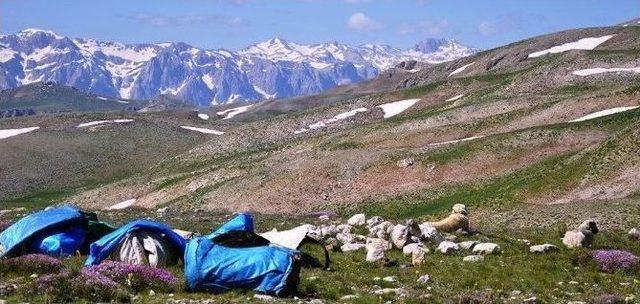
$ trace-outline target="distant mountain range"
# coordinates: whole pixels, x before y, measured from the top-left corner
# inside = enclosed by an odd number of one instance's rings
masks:
[[[70,86],[106,97],[129,99],[151,99],[161,95],[173,95],[199,106],[228,103],[253,102],[273,98],[283,98],[316,94],[339,85],[354,83],[372,78],[402,61],[413,60],[429,63],[439,63],[474,54],[476,50],[449,39],[426,39],[408,50],[400,50],[387,45],[367,44],[355,47],[334,42],[310,45],[302,45],[276,38],[252,45],[237,52],[222,49],[216,50],[199,49],[184,43],[126,44],[85,39],[71,39],[49,31],[34,29],[27,29],[14,34],[0,36],[0,89],[12,88],[36,82],[54,82],[61,85]]]

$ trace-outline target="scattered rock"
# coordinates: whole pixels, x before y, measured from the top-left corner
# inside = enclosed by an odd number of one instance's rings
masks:
[[[384,220],[382,217],[378,216],[374,216],[370,218],[366,221],[366,223],[368,227],[372,227],[377,225],[385,221]]]
[[[404,256],[405,255],[411,255],[416,250],[420,250],[424,251],[428,253],[429,251],[429,249],[425,247],[425,245],[421,243],[411,243],[406,245],[402,248]]]
[[[402,295],[406,294],[406,290],[405,290],[402,288],[383,288],[385,289],[381,289],[374,291],[374,294],[379,295],[394,294],[398,295]]]
[[[383,239],[373,238],[369,238],[371,239],[367,239],[366,247],[367,251],[366,260],[368,262],[375,262],[381,260],[385,257],[385,252],[391,248],[391,244],[387,241]]]
[[[468,255],[470,256],[465,256],[463,259],[464,262],[479,262],[484,261],[484,256],[482,255]]]
[[[351,233],[351,232],[353,228],[351,225],[345,224],[341,224],[336,227],[340,232],[345,233]]]
[[[537,302],[537,297],[534,296],[526,299],[523,299],[522,303],[524,304],[527,303],[537,303],[538,301]]]
[[[455,243],[450,241],[443,241],[438,245],[437,250],[441,252],[441,253],[448,254],[452,253],[458,250],[459,250],[459,248],[458,244]]]
[[[349,243],[341,246],[340,248],[342,252],[347,252],[356,251],[366,247],[366,245],[365,244],[355,243]]]
[[[396,282],[397,282],[397,281],[396,277],[392,276],[388,276],[381,279],[386,282],[392,282],[390,283]]]
[[[275,301],[275,298],[272,296],[267,295],[263,294],[256,294],[252,297],[255,299],[269,302],[274,301]]]
[[[458,244],[460,248],[460,249],[467,250],[472,250],[474,246],[478,244],[478,242],[476,241],[464,241],[459,243]]]
[[[389,239],[391,233],[394,227],[392,223],[388,221],[384,221],[384,222],[374,226],[369,229],[369,236],[372,237],[384,239]]]
[[[358,295],[347,295],[343,296],[339,299],[342,301],[354,300],[360,298],[360,296]]]
[[[151,289],[150,291],[149,289],[149,296],[155,296],[156,295],[155,291]]]
[[[550,244],[541,244],[543,245],[538,245],[530,246],[530,252],[533,253],[541,253],[548,252],[553,250],[557,250],[558,248],[557,246]]]
[[[444,241],[444,238],[442,234],[435,228],[424,223],[419,226],[421,233],[421,238],[424,240],[431,242],[435,244],[439,244],[440,242]]]
[[[480,254],[494,254],[498,253],[502,250],[501,249],[499,245],[494,243],[482,243],[475,245],[473,249],[472,250],[473,253]]]
[[[410,242],[409,233],[409,229],[407,226],[398,224],[393,227],[390,237],[393,244],[396,248],[401,249],[408,243]]]
[[[345,244],[354,243],[355,236],[353,234],[349,233],[338,233],[336,236],[337,241],[341,244]]]
[[[353,215],[352,217],[348,219],[347,223],[350,225],[355,226],[361,226],[365,224],[366,223],[366,219],[365,214],[361,213],[359,214]]]
[[[321,215],[317,218],[322,222],[328,222],[330,221],[330,217],[329,216],[325,214],[326,215]]]
[[[417,282],[421,284],[425,284],[430,281],[430,276],[427,274],[420,276],[417,280]]]
[[[415,160],[412,158],[407,158],[400,160],[397,162],[397,166],[401,168],[405,168],[411,166],[415,163]]]
[[[412,253],[412,265],[415,266],[419,266],[425,263],[426,253],[427,253],[426,248],[416,248]]]
[[[640,229],[636,228],[632,228],[628,233],[630,238],[637,240],[640,240]]]

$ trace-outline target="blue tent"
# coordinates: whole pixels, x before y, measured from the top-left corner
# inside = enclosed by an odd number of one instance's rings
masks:
[[[187,285],[190,290],[197,291],[222,292],[232,288],[252,289],[257,292],[281,296],[289,294],[296,288],[299,281],[299,256],[298,251],[272,245],[253,232],[253,218],[248,214],[240,214],[207,237],[196,238],[188,243],[185,252],[184,260]],[[262,239],[267,243],[249,241],[249,243],[260,243],[260,245],[236,246],[231,246],[229,242],[222,243],[217,241],[230,235],[232,239],[237,235],[240,243],[246,242],[247,238]]]
[[[163,224],[147,220],[137,220],[129,223],[104,236],[90,245],[89,251],[89,255],[85,263],[87,266],[100,264],[105,259],[115,250],[116,250],[128,233],[140,230],[150,231],[164,236],[166,240],[170,242],[179,252],[181,254],[183,253],[186,245],[186,240],[172,230],[167,226]]]
[[[42,253],[57,256],[71,255],[81,248],[85,240],[86,234],[85,228],[87,221],[85,214],[76,208],[66,206],[64,207],[54,208],[38,212],[24,217],[0,233],[0,258],[10,257],[26,253]]]

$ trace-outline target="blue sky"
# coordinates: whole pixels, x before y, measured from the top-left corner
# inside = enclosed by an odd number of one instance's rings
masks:
[[[451,0],[447,1],[427,0],[137,0],[86,1],[80,0],[0,0],[0,31],[4,34],[13,33],[25,28],[38,28],[49,29],[63,35],[133,43],[148,42],[183,41],[198,47],[215,49],[224,48],[235,50],[275,36],[302,43],[337,41],[354,45],[368,42],[389,44],[398,47],[406,48],[427,37],[443,37],[454,38],[465,44],[485,49],[537,35],[566,29],[616,24],[640,16],[640,0],[499,0],[490,1],[476,0]]]

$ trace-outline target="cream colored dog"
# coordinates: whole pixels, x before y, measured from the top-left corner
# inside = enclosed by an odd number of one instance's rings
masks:
[[[467,214],[466,206],[462,204],[455,204],[452,209],[452,213],[446,218],[436,222],[427,222],[423,224],[436,228],[438,231],[449,232],[454,232],[461,229],[462,230],[467,231],[469,227],[469,220]]]

